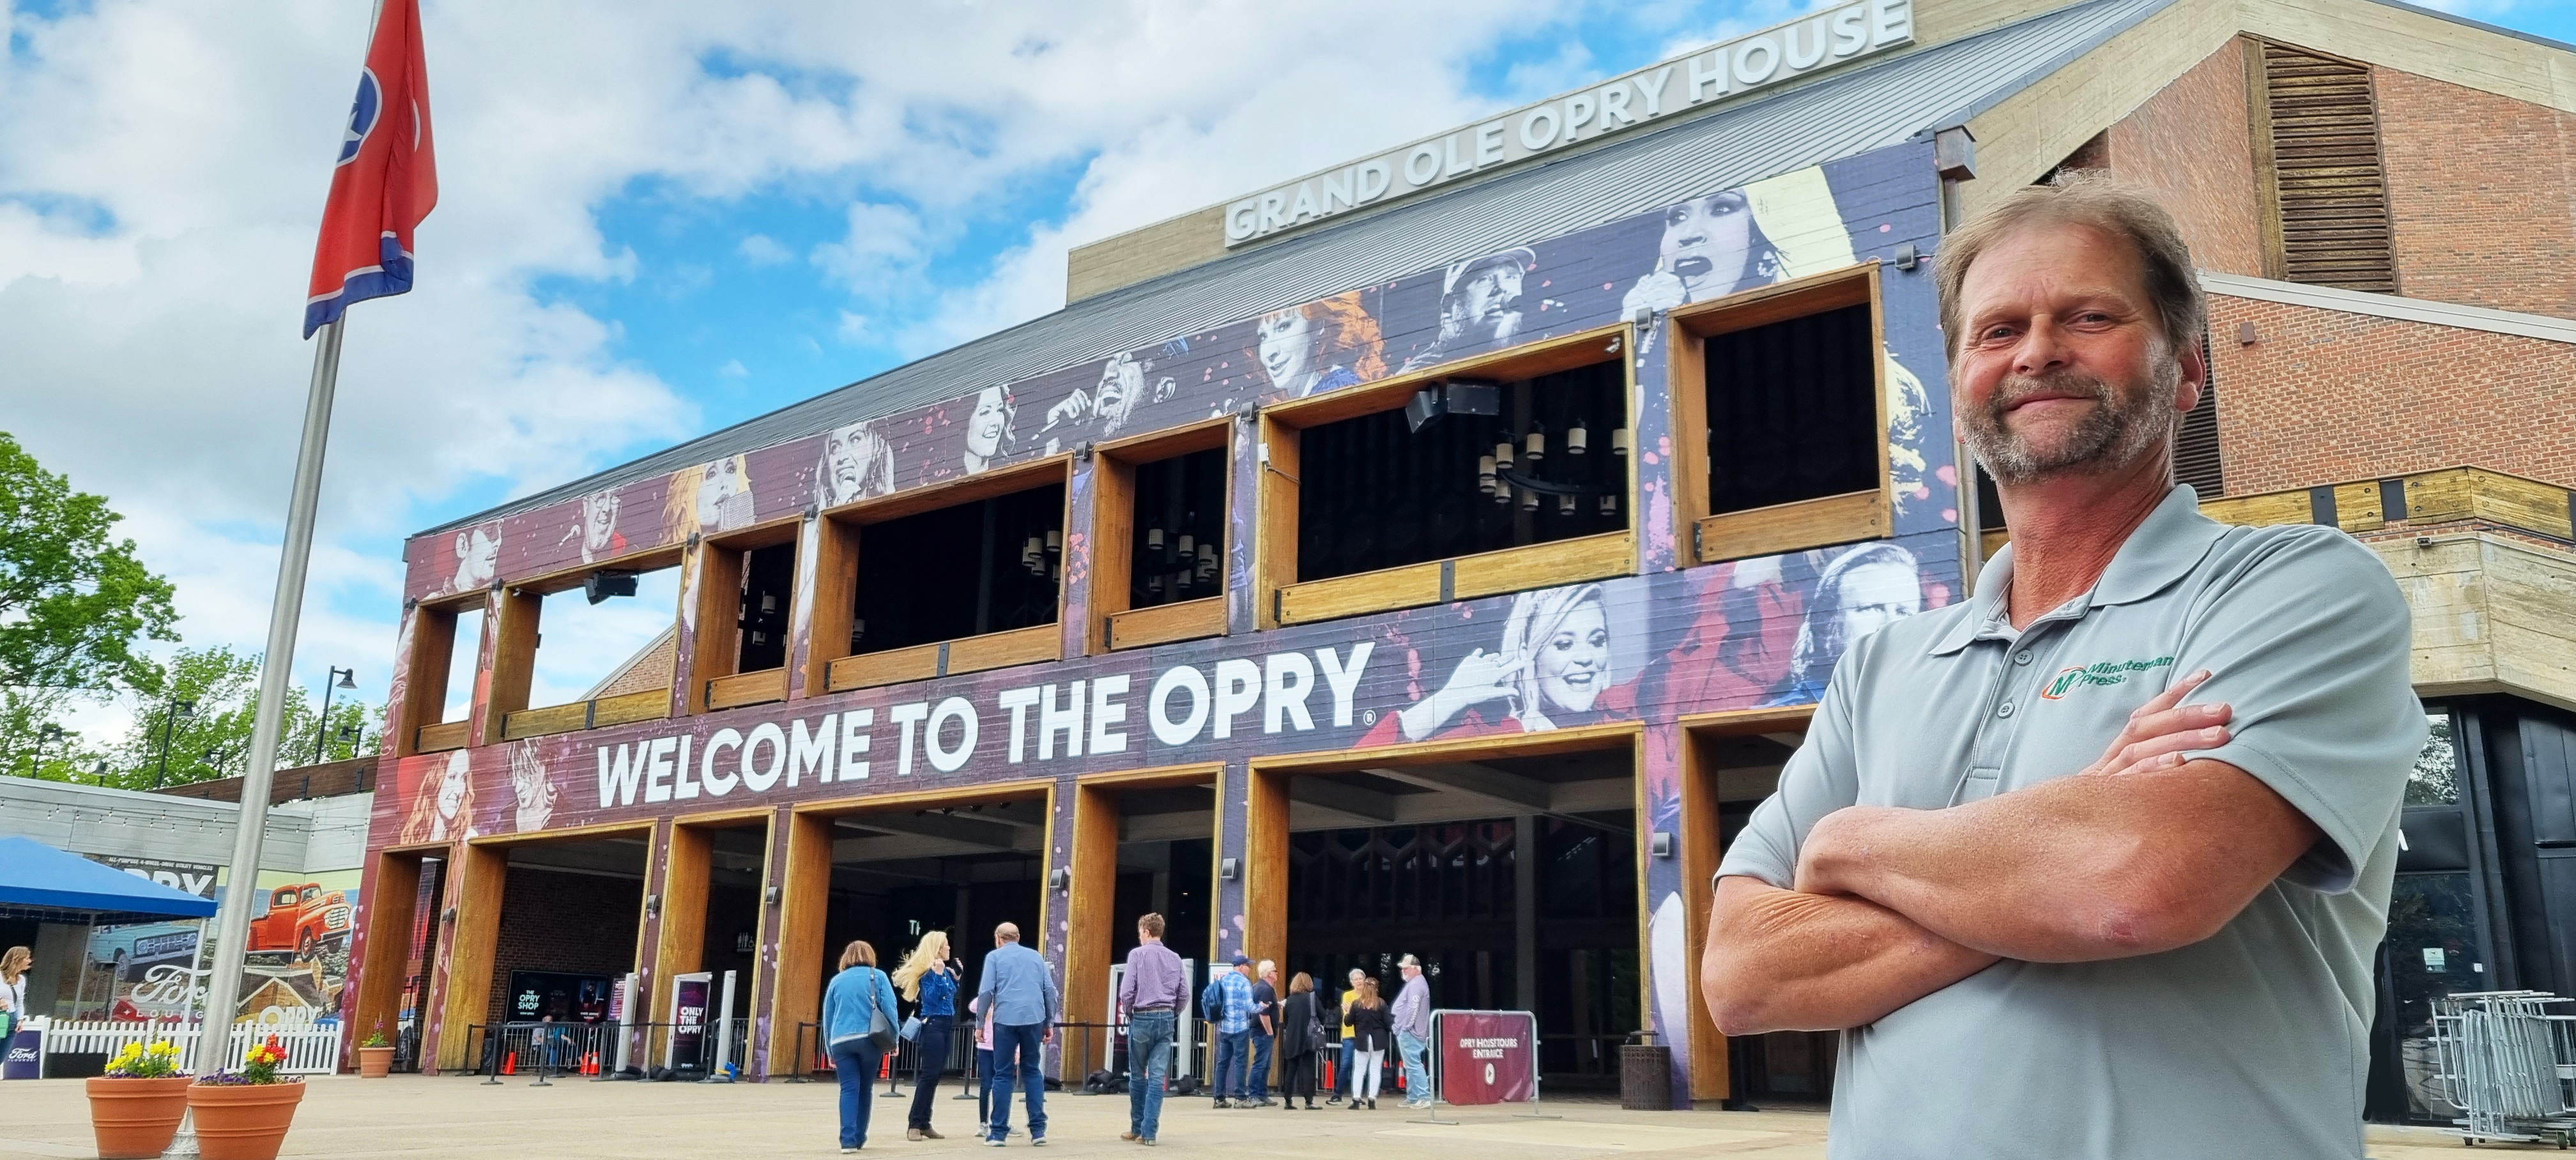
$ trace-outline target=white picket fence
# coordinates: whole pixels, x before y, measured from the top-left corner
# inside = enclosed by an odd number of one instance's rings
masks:
[[[197,1024],[176,1022],[88,1021],[79,1022],[56,1020],[43,1023],[42,1053],[116,1053],[129,1044],[168,1041],[177,1044],[183,1061],[193,1062],[200,1033]],[[282,1074],[325,1075],[336,1073],[340,1057],[341,1029],[337,1022],[287,1025],[254,1021],[233,1026],[229,1056],[234,1070],[253,1045],[274,1036],[287,1057],[278,1069]]]

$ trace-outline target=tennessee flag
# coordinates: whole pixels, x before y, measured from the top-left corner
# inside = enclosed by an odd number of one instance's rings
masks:
[[[427,88],[417,0],[383,0],[337,159],[314,262],[304,323],[304,337],[339,317],[352,302],[407,292],[413,285],[413,232],[435,205],[436,189]]]

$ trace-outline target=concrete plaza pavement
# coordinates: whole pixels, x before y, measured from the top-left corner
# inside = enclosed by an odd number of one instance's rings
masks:
[[[475,1079],[400,1076],[371,1082],[340,1076],[313,1080],[281,1155],[288,1157],[511,1157],[566,1155],[630,1160],[701,1160],[709,1156],[837,1156],[836,1088],[828,1084],[666,1084],[558,1080],[540,1089],[523,1076],[492,1086]],[[1215,1110],[1202,1098],[1173,1098],[1166,1103],[1158,1150],[1297,1160],[1350,1160],[1355,1156],[1403,1156],[1410,1160],[1533,1160],[1635,1153],[1821,1160],[1827,1118],[1813,1110],[1630,1112],[1599,1098],[1548,1102],[1542,1109],[1562,1119],[1529,1119],[1505,1108],[1442,1108],[1438,1125],[1383,1099],[1378,1111]],[[13,1081],[0,1090],[0,1158],[63,1158],[95,1156],[81,1080]],[[1116,1138],[1128,1122],[1125,1096],[1050,1093],[1048,1153],[1077,1156],[1141,1154]],[[910,1144],[903,1137],[905,1097],[889,1099],[879,1088],[867,1152],[903,1155],[992,1155],[973,1138],[972,1105],[940,1090],[934,1120],[949,1138]],[[2369,1155],[2380,1160],[2412,1160],[2461,1155],[2459,1140],[2429,1130],[2371,1128]],[[1027,1145],[1021,1108],[1015,1108],[1012,1149]]]

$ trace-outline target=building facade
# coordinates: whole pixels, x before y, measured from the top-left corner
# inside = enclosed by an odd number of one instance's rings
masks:
[[[2566,271],[2576,53],[2380,0],[1860,0],[1074,251],[1063,311],[411,540],[383,788],[374,801],[352,1018],[416,1011],[425,1068],[465,1068],[513,967],[640,978],[639,1010],[667,1019],[677,976],[734,969],[753,1076],[800,1070],[828,962],[849,937],[894,954],[928,928],[952,929],[972,962],[994,920],[1017,921],[1060,972],[1071,1024],[1107,1023],[1110,966],[1145,909],[1169,914],[1184,955],[1270,957],[1324,980],[1423,953],[1442,1006],[1534,1010],[1551,1081],[1605,1082],[1633,1032],[1672,1046],[1680,1100],[1823,1093],[1832,1036],[1720,1037],[1693,985],[1712,873],[1725,841],[1774,782],[1844,644],[1883,622],[1957,600],[2004,538],[1953,433],[1931,273],[1946,229],[1989,200],[2064,168],[2106,168],[2150,185],[2182,218],[2211,290],[2216,399],[2184,432],[2176,469],[2221,519],[2336,524],[2379,549],[2415,604],[2418,688],[2451,722],[2452,764],[2429,752],[2421,797],[2461,832],[2460,864],[2412,896],[2447,927],[2397,925],[2383,1034],[2464,956],[2489,983],[2576,987],[2553,838],[2516,846],[2513,827],[2569,826],[2576,275]],[[541,618],[665,570],[679,591],[671,633],[580,702],[529,704]],[[1064,1074],[1101,1067],[1106,1041],[1066,1036]],[[2404,1035],[2387,1045],[2387,1097],[2403,1112]],[[2468,932],[2456,951],[2395,944]]]

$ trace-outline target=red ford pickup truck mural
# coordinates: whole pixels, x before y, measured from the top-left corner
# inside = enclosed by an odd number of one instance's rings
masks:
[[[271,891],[266,912],[251,920],[249,949],[253,951],[295,950],[299,960],[312,958],[328,945],[345,941],[350,934],[351,909],[342,890],[327,890],[316,882],[276,887]]]

